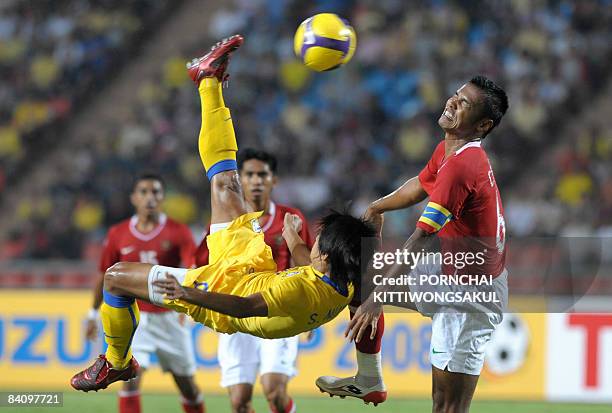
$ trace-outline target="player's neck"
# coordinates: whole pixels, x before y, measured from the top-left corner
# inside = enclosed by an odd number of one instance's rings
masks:
[[[264,211],[263,217],[270,214],[270,206],[271,202],[269,198],[268,199],[264,199],[256,201],[252,200],[247,201],[251,210],[254,212],[259,211]]]
[[[148,214],[138,215],[136,226],[137,230],[142,233],[146,233],[150,232],[156,228],[159,224],[160,214]]]
[[[468,143],[477,140],[472,138],[464,137],[458,137],[452,134],[446,133],[445,138],[445,156],[449,156],[457,151],[462,147]]]

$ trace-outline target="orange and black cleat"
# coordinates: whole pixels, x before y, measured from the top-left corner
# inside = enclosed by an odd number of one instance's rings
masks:
[[[229,75],[226,73],[228,66],[230,54],[239,48],[244,43],[244,38],[240,35],[234,35],[215,44],[207,54],[199,58],[195,58],[186,65],[190,77],[198,86],[201,79],[207,77],[215,77],[221,82],[227,81]]]
[[[100,355],[91,366],[73,376],[70,383],[74,389],[86,392],[92,390],[96,391],[107,388],[111,384],[119,380],[127,381],[137,376],[139,365],[133,356],[125,369],[119,370],[114,369],[111,363],[106,359],[105,355]]]

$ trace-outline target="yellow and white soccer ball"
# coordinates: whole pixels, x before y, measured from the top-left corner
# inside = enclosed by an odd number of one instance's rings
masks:
[[[356,35],[354,30],[347,21],[332,13],[322,13],[313,16],[302,22],[295,33],[294,42],[294,50],[297,57],[310,69],[321,72],[335,69],[347,63],[353,57],[356,47]]]

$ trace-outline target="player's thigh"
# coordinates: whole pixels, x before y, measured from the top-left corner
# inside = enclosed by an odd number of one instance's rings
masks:
[[[219,173],[214,176],[211,181],[211,224],[227,223],[232,221],[239,216],[247,213],[246,205],[238,173],[236,170],[232,170]]]
[[[221,387],[229,387],[240,384],[248,384],[252,385],[255,383],[260,364],[259,354],[260,338],[241,333],[233,334],[220,334],[218,346],[218,358],[221,369]]]
[[[459,413],[468,412],[475,391],[479,376],[461,373],[451,372],[447,370],[442,370],[432,365],[432,387],[433,413],[443,413],[450,412]]]
[[[297,372],[296,367],[296,362],[299,344],[299,336],[276,339],[262,339],[260,350],[260,374],[263,376],[269,374],[279,374],[287,377],[287,379],[295,376]]]
[[[104,277],[104,289],[114,295],[125,295],[143,299],[149,300],[149,292],[148,283],[149,273],[153,265],[143,263],[123,262],[119,262],[108,268]]]

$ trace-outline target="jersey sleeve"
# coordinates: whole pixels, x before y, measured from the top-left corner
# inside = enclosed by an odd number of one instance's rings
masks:
[[[195,265],[195,254],[196,248],[194,239],[190,229],[185,225],[181,225],[178,233],[178,237],[177,242],[180,250],[181,264],[184,268],[193,268]]]
[[[449,161],[438,173],[430,193],[429,194],[429,201],[422,215],[417,223],[418,227],[430,233],[437,232],[452,219],[456,219],[461,216],[465,202],[474,188],[474,178],[468,165],[461,163]]]
[[[287,278],[281,282],[276,284],[270,288],[261,292],[262,295],[268,306],[268,317],[285,316],[292,316],[291,312],[299,309],[304,306],[304,298],[303,281],[301,281],[299,277],[295,276]]]
[[[108,232],[106,237],[104,241],[102,253],[100,259],[99,266],[99,270],[104,273],[108,268],[118,262],[119,262],[120,258],[119,252],[116,243],[116,228],[111,228]]]
[[[421,171],[418,176],[421,185],[427,194],[430,195],[435,183],[438,170],[440,164],[444,157],[444,141],[441,141],[435,149],[430,159],[426,165]]]

